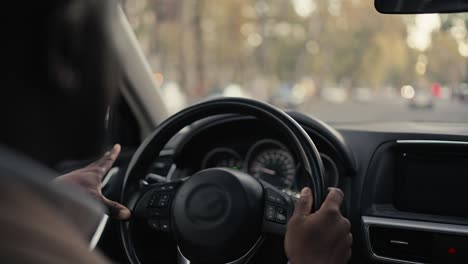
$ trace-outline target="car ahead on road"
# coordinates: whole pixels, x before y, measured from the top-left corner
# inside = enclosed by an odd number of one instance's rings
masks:
[[[124,76],[120,84],[120,100],[110,108],[107,123],[110,141],[122,143],[122,152],[114,166],[103,179],[102,191],[105,196],[126,205],[132,212],[132,219],[122,222],[110,219],[102,224],[93,239],[99,250],[116,263],[288,263],[284,248],[284,235],[301,188],[310,187],[315,196],[313,211],[319,209],[329,187],[338,187],[345,193],[341,212],[351,223],[353,250],[350,263],[468,263],[468,209],[466,205],[468,180],[468,123],[465,109],[455,104],[449,113],[435,112],[427,122],[415,122],[401,110],[403,103],[387,104],[390,110],[379,119],[359,123],[358,111],[377,112],[382,106],[363,93],[365,104],[354,103],[347,109],[345,121],[341,122],[327,118],[348,101],[346,90],[339,88],[323,88],[325,83],[339,83],[348,88],[354,83],[375,83],[375,87],[399,87],[410,79],[450,76],[460,82],[468,76],[453,70],[466,67],[466,46],[450,33],[468,30],[455,14],[437,15],[387,16],[376,13],[371,1],[186,1],[130,0],[118,8],[110,40],[115,42]],[[275,106],[253,99],[230,97],[206,100],[211,92],[208,87],[223,87],[236,83],[234,92],[245,91],[254,95],[257,88],[244,85],[259,77],[272,83],[293,82],[303,75],[312,75],[324,101],[333,102],[314,112],[284,111]],[[468,11],[467,1],[423,0],[376,0],[375,6],[380,12],[414,14],[439,12],[448,13]],[[177,97],[177,105],[185,103],[184,109],[169,117],[167,105],[174,104]],[[64,161],[56,166],[66,171],[76,168],[73,161]],[[261,92],[266,97],[277,93],[272,85]],[[312,106],[320,99],[313,97],[302,104]],[[447,122],[453,116],[461,117],[459,123]],[[454,60],[438,67],[429,64],[446,62],[445,58]],[[178,83],[177,90],[164,82]],[[160,91],[158,83],[171,91]]]
[[[413,108],[430,109],[434,107],[434,98],[432,94],[428,91],[424,90],[420,89],[422,90],[416,90],[414,95],[409,101],[409,107]]]
[[[461,92],[461,98],[464,102],[468,102],[468,89],[466,88],[464,89],[462,89]]]
[[[466,102],[468,102],[468,84],[464,83],[460,85],[458,92],[458,97],[461,101]]]

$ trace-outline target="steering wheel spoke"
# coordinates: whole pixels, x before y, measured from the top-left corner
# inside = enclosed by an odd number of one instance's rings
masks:
[[[171,181],[173,182],[155,184],[148,186],[141,190],[141,196],[137,203],[133,214],[135,218],[146,220],[149,226],[156,231],[167,232],[171,232],[171,210],[172,202],[177,191],[183,184],[184,180]]]
[[[264,190],[264,212],[262,222],[262,232],[266,234],[283,235],[286,233],[286,226],[293,213],[294,209],[294,202],[292,198],[267,182],[260,181],[263,186]]]

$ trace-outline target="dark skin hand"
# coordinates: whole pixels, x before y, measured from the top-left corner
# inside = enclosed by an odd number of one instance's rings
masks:
[[[294,213],[288,224],[285,241],[285,250],[291,264],[330,264],[347,263],[351,256],[352,236],[350,232],[350,222],[341,215],[340,208],[344,195],[340,189],[334,188],[329,188],[329,192],[325,201],[317,212],[310,214],[313,202],[312,194],[310,188],[304,188],[301,192],[300,197],[296,204]]]
[[[126,220],[130,218],[130,210],[123,205],[117,202],[110,200],[103,195],[101,191],[101,185],[102,179],[110,169],[120,153],[121,148],[119,144],[116,144],[111,150],[107,152],[98,160],[85,167],[60,176],[55,179],[55,182],[63,183],[71,185],[79,186],[85,189],[85,191],[105,204],[109,208],[111,216],[119,220]]]

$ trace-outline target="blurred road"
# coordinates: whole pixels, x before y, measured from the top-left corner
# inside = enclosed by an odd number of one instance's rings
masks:
[[[402,100],[374,100],[370,102],[346,102],[339,104],[330,103],[321,101],[315,101],[307,102],[296,110],[319,118],[325,121],[333,123],[389,121],[410,121],[443,122],[449,122],[468,123],[468,102],[464,103],[460,101],[450,100],[435,100],[433,108],[410,108],[408,101]]]

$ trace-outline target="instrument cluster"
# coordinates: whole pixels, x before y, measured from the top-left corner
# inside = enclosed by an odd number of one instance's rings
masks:
[[[296,181],[296,175],[301,165],[287,147],[282,143],[273,139],[262,139],[251,145],[247,152],[243,155],[238,152],[234,149],[229,147],[217,147],[209,151],[202,160],[201,169],[206,169],[215,167],[219,167],[235,169],[243,171],[254,177],[261,179],[271,184],[285,192],[296,196],[300,190],[297,190]],[[325,154],[321,154],[325,169],[325,174],[327,185],[334,186],[338,185],[338,170],[333,160]]]

